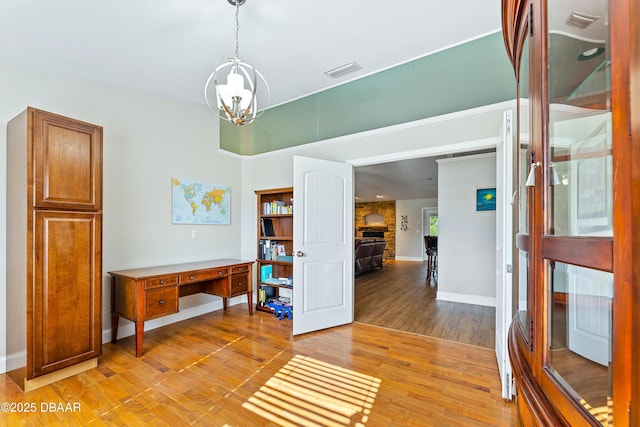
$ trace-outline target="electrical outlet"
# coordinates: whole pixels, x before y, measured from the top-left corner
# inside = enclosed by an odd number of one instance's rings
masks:
[[[198,234],[197,230],[192,230],[192,234],[191,235],[192,239],[196,239],[198,238]]]

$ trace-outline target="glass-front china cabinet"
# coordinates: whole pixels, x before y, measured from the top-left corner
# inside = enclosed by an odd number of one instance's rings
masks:
[[[637,27],[640,20],[638,0],[502,0],[503,37],[518,81],[518,132],[516,156],[517,220],[514,255],[517,261],[516,313],[510,329],[509,351],[515,379],[518,411],[522,426],[640,425],[640,313],[640,94],[640,38]]]

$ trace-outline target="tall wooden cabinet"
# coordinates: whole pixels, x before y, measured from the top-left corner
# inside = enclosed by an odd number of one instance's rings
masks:
[[[12,379],[26,391],[90,368],[97,366],[97,358],[101,353],[101,275],[102,201],[102,128],[97,126],[30,107],[7,124],[7,371]]]
[[[640,425],[640,205],[640,31],[640,2],[633,0],[502,0],[502,19],[505,44],[518,82],[518,139],[516,148],[518,212],[515,250],[517,286],[516,314],[509,332],[509,352],[516,384],[519,421],[524,426]]]
[[[258,301],[256,309],[260,311],[273,312],[267,305],[269,300],[283,296],[291,300],[292,282],[285,280],[293,277],[293,187],[256,191],[258,207],[258,232],[257,263]]]

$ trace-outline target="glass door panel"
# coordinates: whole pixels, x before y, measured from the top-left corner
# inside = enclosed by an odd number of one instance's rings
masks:
[[[549,148],[548,198],[551,208],[547,233],[559,236],[612,236],[612,146],[610,104],[610,65],[608,44],[607,1],[593,3],[588,15],[593,22],[585,27],[579,27],[566,20],[566,10],[580,10],[583,4],[577,0],[548,0],[549,27],[548,44]]]
[[[529,166],[529,120],[529,37],[525,36],[520,65],[518,89],[518,159],[518,209],[517,228],[519,236],[529,236],[529,192],[526,183]],[[517,317],[519,321],[521,335],[530,346],[530,323],[531,315],[529,307],[529,275],[528,238],[516,239],[518,243],[518,254]]]
[[[612,239],[612,142],[610,102],[610,67],[608,41],[607,1],[591,3],[584,11],[585,2],[577,0],[547,0],[548,29],[548,136],[545,197],[549,208],[541,253],[547,254],[548,348],[546,369],[562,388],[595,419],[604,425],[612,424],[611,341],[613,293],[613,274],[610,267],[598,267],[602,260],[612,260],[611,246],[600,245],[598,250],[592,250],[593,244]],[[566,20],[567,10],[572,11],[572,19]],[[577,20],[587,25],[576,25]]]
[[[528,190],[526,182],[529,171],[529,151],[530,145],[529,130],[530,126],[529,89],[529,38],[525,38],[520,65],[519,81],[518,120],[518,145],[519,149],[518,154],[519,158],[518,173],[519,177],[518,180],[519,184],[518,188],[519,200],[518,233],[529,234],[529,209]]]
[[[611,382],[611,343],[613,284],[613,274],[558,262],[551,262],[549,275],[551,279],[552,301],[550,305],[549,358],[548,370],[564,387],[575,400],[579,403],[596,419],[606,426],[611,420],[612,401]]]

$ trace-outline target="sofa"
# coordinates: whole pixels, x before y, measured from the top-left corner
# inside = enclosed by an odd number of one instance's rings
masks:
[[[354,251],[354,270],[356,276],[365,272],[383,268],[383,260],[386,243],[384,239],[376,238],[363,238],[355,240]]]

